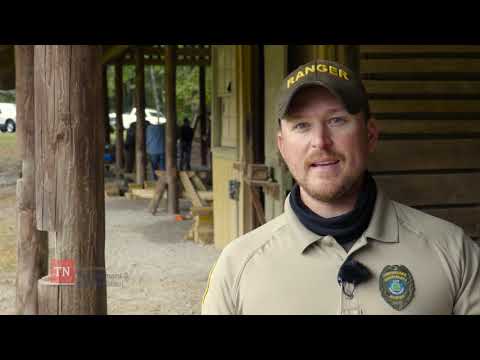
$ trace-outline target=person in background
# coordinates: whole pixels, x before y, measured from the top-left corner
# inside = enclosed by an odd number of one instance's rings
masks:
[[[128,129],[127,132],[126,140],[124,145],[125,149],[125,160],[126,160],[125,164],[125,168],[127,173],[133,173],[134,166],[135,160],[135,150],[136,128],[136,122],[133,122]]]
[[[153,177],[155,181],[159,179],[154,171],[160,170],[161,171],[165,171],[165,124],[155,123],[157,124],[148,124],[146,131],[146,149],[150,162],[152,169]]]
[[[180,129],[180,169],[183,170],[187,170],[187,171],[191,170],[191,151],[192,147],[193,135],[194,135],[193,130],[190,125],[190,122],[188,118],[184,118],[183,125]]]

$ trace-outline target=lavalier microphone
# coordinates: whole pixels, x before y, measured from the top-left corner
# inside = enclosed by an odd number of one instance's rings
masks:
[[[364,265],[354,260],[349,260],[343,264],[340,269],[337,278],[338,283],[342,287],[342,291],[350,298],[352,298],[355,287],[359,284],[368,281],[371,276],[369,269]],[[353,285],[353,289],[350,291],[346,291],[346,284],[350,284]]]

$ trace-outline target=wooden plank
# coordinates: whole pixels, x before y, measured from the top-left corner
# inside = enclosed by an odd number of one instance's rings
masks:
[[[198,57],[196,56],[203,57],[207,57],[211,56],[211,48],[209,47],[189,47],[187,48],[178,46],[177,49],[177,56],[189,56]],[[165,56],[166,53],[165,48],[156,48],[148,47],[150,48],[145,48],[145,52],[148,54],[156,54],[161,56]]]
[[[252,185],[247,185],[253,204],[253,205],[257,219],[260,225],[264,225],[266,222],[264,210],[260,200],[260,197],[257,188]]]
[[[17,181],[17,258],[16,285],[16,313],[22,315],[31,315],[38,314],[37,281],[48,272],[48,246],[47,233],[36,230],[35,211],[35,127],[34,82],[34,45],[16,45],[15,49],[16,67],[16,91],[17,113],[17,141],[20,158],[23,159],[22,166],[22,178]]]
[[[476,134],[480,134],[480,120],[408,120],[404,119],[400,120],[396,119],[390,120],[376,120],[380,130],[381,135],[408,135],[415,134],[419,135],[426,134],[454,135],[459,134],[466,134],[471,133]]]
[[[480,46],[476,45],[359,45],[360,53],[363,54],[373,53],[384,54],[404,54],[427,53],[480,53]]]
[[[149,189],[132,189],[131,192],[135,197],[145,199],[154,199],[155,195],[155,189],[151,188]]]
[[[179,176],[183,186],[189,198],[192,202],[193,206],[198,207],[203,207],[204,205],[202,201],[186,173],[182,171],[183,172],[179,172]]]
[[[26,160],[24,159],[34,160],[34,116],[35,112],[34,103],[34,47],[31,45],[15,45],[16,73],[16,132],[17,152],[19,159]]]
[[[468,236],[473,237],[480,237],[480,206],[475,207],[454,208],[438,209],[422,209],[422,211],[432,215],[443,219],[453,223],[463,228]]]
[[[53,46],[41,45],[36,45],[34,50],[35,62],[34,80],[35,94],[35,165],[36,221],[38,230],[49,231],[56,231],[56,193],[55,142],[55,124],[54,103],[55,99],[54,82],[54,69]]]
[[[37,281],[42,277],[46,275],[48,271],[48,246],[47,233],[36,230],[35,224],[34,209],[27,207],[31,200],[27,198],[28,190],[21,178],[17,182],[17,258],[16,281],[16,315],[38,315]],[[30,186],[33,185],[30,181]]]
[[[204,59],[200,58],[202,59],[181,59],[177,60],[177,65],[182,66],[207,66],[211,65],[211,60],[209,59]],[[162,59],[145,59],[144,62],[145,65],[166,65],[166,61]],[[135,65],[135,60],[133,59],[125,59],[121,61],[123,65]]]
[[[263,164],[248,164],[247,167],[247,177],[249,180],[253,180],[266,181],[270,178],[270,168],[267,166]]]
[[[190,177],[190,178],[194,185],[196,189],[197,189],[200,191],[207,191],[207,189],[200,177],[195,173],[193,173]]]
[[[473,204],[480,203],[480,173],[471,173],[463,174],[423,175],[415,175],[411,174],[405,175],[378,175],[374,176],[378,184],[389,196],[392,199],[410,206],[452,205]]]
[[[54,138],[51,140],[55,146],[56,176],[56,187],[55,191],[56,195],[56,228],[59,229],[64,225],[63,217],[68,211],[68,205],[62,195],[69,187],[73,181],[72,177],[77,175],[76,171],[68,167],[72,160],[72,156],[71,152],[75,149],[72,136],[71,99],[70,83],[71,77],[71,67],[72,50],[71,46],[55,46],[55,84],[54,93],[56,94],[54,103],[55,131]],[[104,118],[102,112],[102,130],[104,125]],[[78,168],[78,174],[82,174],[82,170]],[[102,188],[102,197],[104,193],[104,188]],[[88,152],[84,155],[88,158]],[[86,113],[81,115],[88,115]]]
[[[424,95],[480,95],[480,81],[400,81],[378,80],[364,80],[363,82],[369,95],[388,95],[392,94],[413,95],[419,94]]]
[[[213,214],[213,207],[192,207],[191,211],[193,216],[208,216]]]
[[[214,191],[197,191],[197,193],[199,197],[202,201],[203,202],[214,201],[213,192]]]
[[[374,113],[420,113],[424,112],[439,113],[446,113],[444,112],[453,113],[457,112],[460,113],[469,113],[480,112],[480,100],[370,100],[371,111]]]
[[[480,139],[459,139],[457,140],[385,140],[378,143],[376,151],[372,155],[369,161],[369,170],[376,172],[397,171],[420,170],[469,169],[480,169]]]
[[[365,74],[398,73],[476,73],[480,72],[480,59],[458,58],[414,58],[410,59],[361,59],[360,64],[360,72]]]

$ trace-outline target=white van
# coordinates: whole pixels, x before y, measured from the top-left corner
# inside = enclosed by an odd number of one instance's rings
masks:
[[[16,104],[8,103],[0,103],[0,131],[5,132],[13,133],[16,129]]]
[[[161,124],[166,124],[166,119],[162,113],[158,113],[155,109],[145,108],[145,120],[149,122],[154,125]],[[123,125],[124,129],[128,129],[132,123],[137,121],[136,114],[136,108],[134,107],[130,113],[124,113],[122,119],[123,117]],[[109,115],[110,121],[110,125],[115,128],[116,124],[116,113],[110,113]]]

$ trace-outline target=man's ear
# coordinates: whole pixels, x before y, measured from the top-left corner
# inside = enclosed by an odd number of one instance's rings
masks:
[[[375,118],[371,117],[368,121],[367,124],[368,144],[368,148],[370,153],[374,151],[377,145],[379,137],[379,130],[378,125]]]
[[[284,151],[283,153],[284,147],[284,140],[282,132],[282,127],[281,129],[282,124],[280,122],[279,127],[279,128],[277,131],[277,147],[283,159],[284,157]]]

